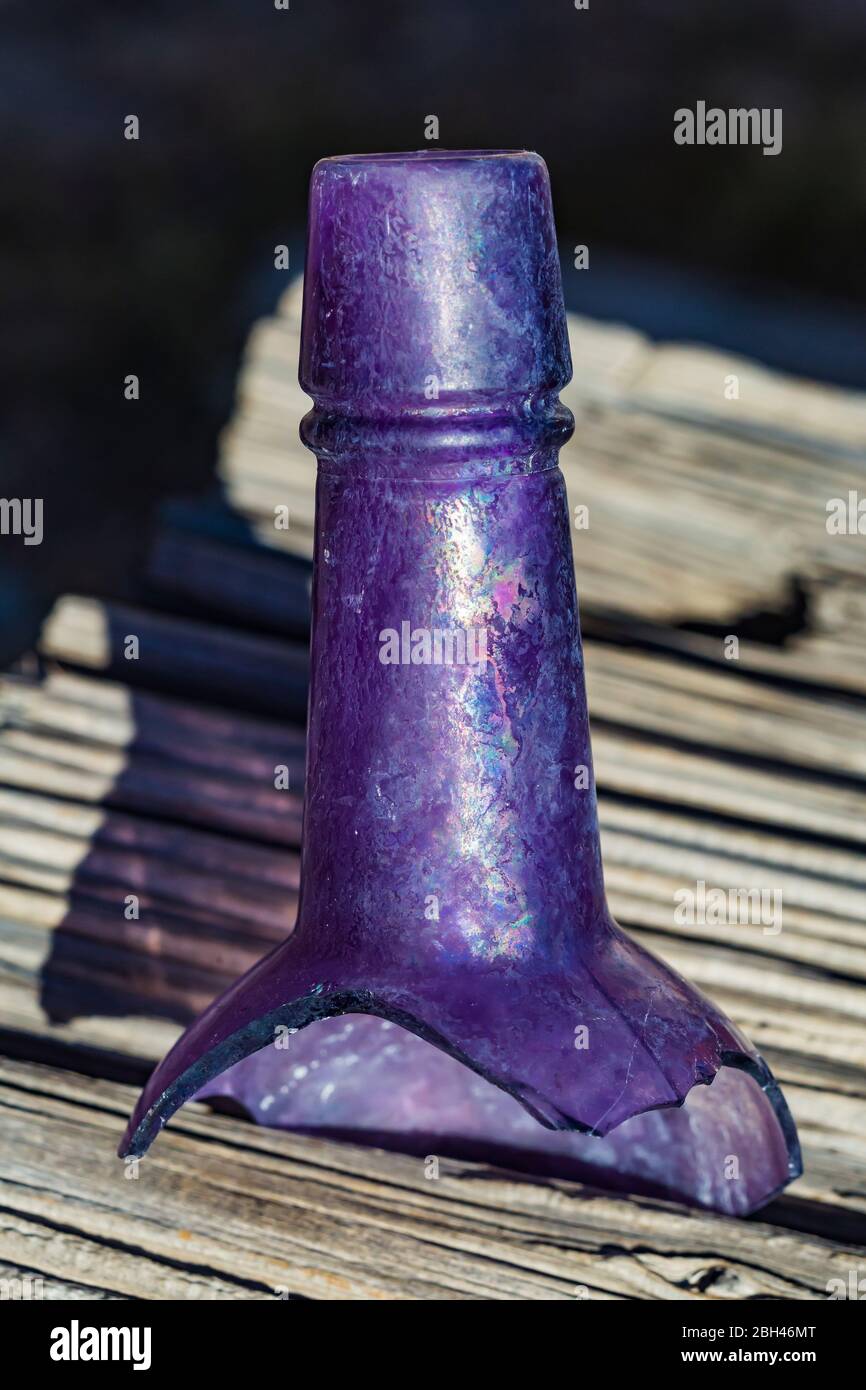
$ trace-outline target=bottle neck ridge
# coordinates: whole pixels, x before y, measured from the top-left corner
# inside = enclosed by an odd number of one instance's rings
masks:
[[[301,441],[316,454],[322,470],[374,477],[378,476],[441,480],[507,476],[543,471],[557,466],[559,450],[574,430],[574,418],[555,392],[539,392],[520,397],[485,395],[482,399],[434,400],[422,404],[398,405],[388,402],[343,402],[319,397],[301,423]]]

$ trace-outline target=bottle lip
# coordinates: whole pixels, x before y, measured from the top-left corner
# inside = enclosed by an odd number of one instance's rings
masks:
[[[354,405],[354,412],[370,413],[370,402],[387,402],[386,411],[422,407],[432,394],[456,405],[461,397],[502,393],[519,396],[562,387],[571,375],[558,257],[547,170],[541,155],[522,150],[443,150],[437,147],[413,152],[379,152],[328,156],[315,166],[311,182],[299,377],[303,389],[324,406]]]
[[[377,166],[387,164],[415,164],[449,162],[468,162],[509,159],[524,160],[528,159],[543,162],[537,152],[524,149],[475,149],[457,150],[433,146],[429,148],[412,151],[388,151],[348,154],[323,158],[317,162],[314,169],[343,164],[368,164]]]

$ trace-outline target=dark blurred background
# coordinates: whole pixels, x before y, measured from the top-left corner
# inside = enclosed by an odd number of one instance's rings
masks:
[[[124,596],[161,497],[205,487],[213,472],[218,431],[230,413],[238,359],[252,322],[272,307],[288,281],[273,265],[276,242],[292,247],[292,270],[300,270],[307,181],[314,160],[329,153],[423,147],[425,116],[439,117],[441,147],[529,147],[542,153],[550,166],[570,308],[628,322],[655,336],[711,342],[789,370],[853,386],[866,385],[866,260],[862,254],[866,189],[866,0],[594,0],[581,12],[568,0],[445,0],[424,4],[292,0],[287,11],[266,0],[5,1],[1,6],[0,97],[4,124],[2,198],[2,495],[45,498],[45,543],[4,545],[0,551],[0,660],[7,662],[30,642],[52,597],[65,590]],[[689,149],[673,141],[673,112],[702,99],[709,105],[783,107],[783,150],[776,158],[753,148]],[[578,241],[590,247],[590,270],[573,271],[570,250]],[[141,400],[125,401],[122,382],[129,372],[141,377]],[[140,120],[139,141],[124,139],[124,117]]]

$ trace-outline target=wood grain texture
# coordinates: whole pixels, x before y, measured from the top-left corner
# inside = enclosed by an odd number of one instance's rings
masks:
[[[668,624],[689,621],[732,623],[755,608],[784,606],[795,574],[811,597],[822,587],[850,579],[862,583],[862,537],[827,534],[827,501],[866,487],[866,399],[860,394],[794,380],[741,359],[693,346],[655,345],[634,331],[568,315],[575,377],[562,396],[574,411],[578,428],[560,456],[572,506],[587,506],[590,525],[574,533],[579,593],[587,609]],[[310,457],[298,442],[298,423],[310,405],[297,383],[300,289],[298,282],[287,291],[279,311],[252,334],[239,384],[237,409],[221,440],[220,477],[233,506],[250,520],[260,543],[306,556],[311,553],[313,518]],[[866,689],[866,651],[837,644],[835,654],[851,683]],[[274,529],[274,508],[288,506],[292,522],[288,530]],[[728,400],[725,386],[732,375],[738,378],[739,397]]]
[[[129,1088],[26,1064],[1,1064],[0,1074],[0,1260],[28,1244],[32,1262],[50,1279],[93,1281],[123,1297],[145,1298],[269,1299],[289,1294],[325,1299],[664,1299],[813,1298],[825,1295],[828,1279],[847,1276],[858,1249],[756,1222],[746,1223],[681,1211],[671,1204],[618,1199],[574,1184],[522,1182],[478,1165],[441,1161],[439,1179],[427,1180],[420,1160],[261,1130],[189,1106],[177,1117],[134,1179],[111,1157],[134,1093]]]

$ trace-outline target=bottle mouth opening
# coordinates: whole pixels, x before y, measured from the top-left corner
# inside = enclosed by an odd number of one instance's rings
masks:
[[[285,1054],[273,1048],[277,1025],[299,1033],[312,1024],[327,1031],[305,1039],[296,1050],[293,1066],[304,1056],[326,1068],[316,1080],[309,1113],[295,1113],[288,1128],[318,1127],[322,1121],[321,1090],[330,1055],[321,1047],[340,1015],[352,1015],[362,1049],[353,1053],[359,1071],[348,1087],[355,1099],[343,1117],[362,1132],[334,1136],[364,1141],[363,1131],[394,1104],[400,1115],[400,1088],[410,1113],[428,1122],[432,1148],[455,1125],[465,1122],[479,1096],[478,1077],[495,1091],[492,1100],[481,1086],[482,1107],[474,1137],[495,1145],[513,1131],[513,1115],[499,1091],[518,1103],[548,1134],[543,1138],[529,1127],[529,1149],[563,1167],[555,1174],[609,1189],[642,1192],[742,1217],[763,1206],[803,1171],[795,1126],[778,1087],[762,1058],[736,1049],[721,1049],[710,1067],[681,1090],[667,1079],[663,1090],[605,1110],[601,1124],[582,1119],[535,1085],[517,1080],[511,1066],[481,1061],[471,1040],[448,1038],[418,1016],[365,989],[335,990],[318,985],[313,991],[247,1023],[216,1046],[187,1056],[188,1064],[160,1091],[165,1060],[145,1090],[118,1151],[121,1156],[143,1155],[171,1115],[187,1100],[226,1093],[226,1084],[213,1084],[238,1064],[249,1063],[253,1094],[288,1094],[272,1084],[285,1065]],[[404,1064],[375,1060],[356,1094],[353,1090],[371,1059],[364,1055],[363,1034],[376,1026],[367,1020],[385,1021],[412,1035],[402,1041]],[[341,1092],[346,1092],[346,1068],[338,1066],[335,1073]],[[274,1072],[262,1078],[258,1066]]]
[[[534,152],[520,149],[477,149],[455,150],[432,146],[425,149],[406,151],[374,152],[334,156],[321,160],[319,164],[371,164],[376,165],[396,163],[429,163],[513,159],[540,158]]]
[[[323,1018],[293,1037],[291,1055],[268,1046],[239,1061],[194,1096],[221,1110],[227,1097],[250,1119],[265,1126],[427,1157],[433,1154],[505,1167],[527,1175],[578,1181],[598,1189],[686,1203],[732,1216],[745,1216],[774,1198],[801,1169],[791,1118],[768,1072],[744,1054],[726,1053],[712,1083],[694,1084],[680,1103],[636,1113],[613,1128],[604,1138],[574,1129],[551,1129],[527,1112],[540,1097],[510,1094],[404,1026],[367,1013]],[[322,1087],[329,1086],[327,1108],[321,1102]]]

